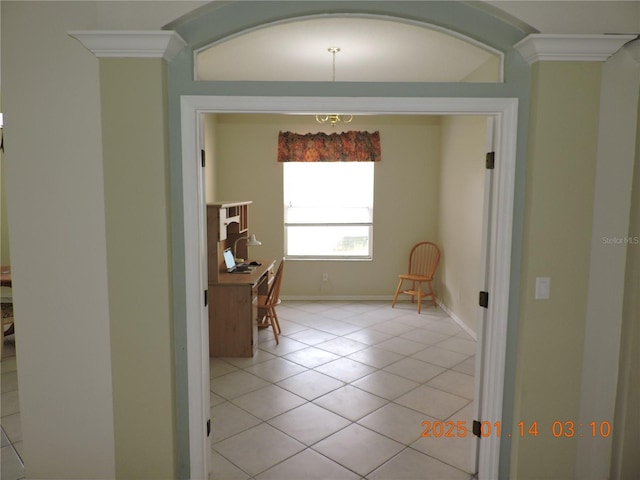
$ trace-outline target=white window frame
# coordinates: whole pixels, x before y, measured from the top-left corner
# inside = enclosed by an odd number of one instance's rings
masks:
[[[287,174],[285,170],[292,164],[286,162],[283,166],[284,228],[284,245],[285,253],[288,259],[313,260],[361,261],[371,261],[373,257],[373,223],[375,168],[374,162],[365,162],[371,169],[371,199],[366,207],[359,207],[369,209],[368,216],[369,220],[361,222],[335,222],[327,221],[311,222],[289,221],[288,208],[287,182],[286,178]],[[366,254],[348,255],[330,254],[325,252],[307,253],[302,254],[298,253],[294,253],[289,250],[290,244],[290,227],[305,227],[318,228],[327,227],[368,227],[368,233],[367,231],[368,242]],[[322,162],[319,164],[324,166],[333,165],[344,165],[344,162],[332,162],[328,163]],[[363,165],[361,162],[354,162]],[[307,163],[304,165],[313,165]]]

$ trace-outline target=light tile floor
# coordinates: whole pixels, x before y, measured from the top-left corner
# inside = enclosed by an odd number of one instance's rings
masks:
[[[259,352],[252,358],[211,358],[211,410],[213,423],[210,480],[259,480],[354,479],[358,480],[471,479],[468,467],[472,437],[422,437],[423,421],[464,422],[471,427],[475,342],[441,310],[425,309],[419,316],[410,303],[400,303],[392,310],[387,302],[285,302],[277,308],[283,330],[280,345],[276,345],[270,331],[260,331]],[[19,480],[24,478],[24,466],[20,457],[22,444],[15,349],[11,335],[6,342],[1,365],[1,479]]]
[[[259,349],[254,358],[213,358],[210,363],[211,383],[212,446],[210,480],[301,480],[312,479],[335,480],[347,479],[366,480],[470,479],[471,436],[476,342],[440,309],[425,308],[419,316],[411,303],[399,303],[393,310],[387,302],[285,302],[277,308],[283,333],[277,346],[270,331],[260,330]],[[423,421],[440,422],[446,426],[466,422],[468,435],[448,437],[439,429],[431,431],[432,437],[423,437]]]
[[[0,479],[5,480],[18,480],[24,478],[24,465],[21,458],[22,436],[19,407],[18,394],[17,365],[15,352],[14,335],[5,337],[3,356],[1,360],[1,375],[0,394],[1,398],[0,409],[1,444],[0,453]]]

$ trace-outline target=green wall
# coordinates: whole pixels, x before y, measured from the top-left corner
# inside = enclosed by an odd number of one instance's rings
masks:
[[[582,367],[582,355],[588,286],[598,124],[601,64],[577,62],[539,62],[532,67],[531,120],[524,219],[525,217],[522,267],[514,422],[538,423],[539,437],[515,435],[510,477],[519,479],[574,478],[577,438],[554,438],[551,433],[553,421],[577,421]],[[534,300],[535,277],[551,277],[551,294],[549,300]]]
[[[167,121],[166,110],[166,65],[162,59],[100,59],[107,250],[113,391],[116,473],[119,478],[156,480],[175,477],[176,463],[173,338],[171,291],[170,230],[169,221]]]

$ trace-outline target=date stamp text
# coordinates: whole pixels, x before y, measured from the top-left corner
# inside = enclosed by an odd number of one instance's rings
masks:
[[[420,424],[424,427],[421,437],[447,438],[464,437],[470,435],[475,435],[482,438],[507,436],[508,437],[533,437],[550,435],[555,438],[568,438],[581,437],[606,438],[610,436],[612,432],[611,424],[607,421],[594,421],[584,424],[571,421],[561,421],[557,420],[552,422],[550,428],[540,428],[537,421],[516,423],[514,432],[506,433],[502,431],[501,421],[491,422],[487,421],[475,422],[470,425],[465,421],[424,421]]]

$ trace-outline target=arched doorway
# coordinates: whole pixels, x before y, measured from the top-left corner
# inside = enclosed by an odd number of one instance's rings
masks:
[[[192,53],[202,46],[225,37],[230,32],[228,24],[220,24],[225,15],[210,16],[210,28],[220,27],[220,35],[205,34],[203,30],[205,14],[197,22],[172,25],[190,43],[191,48],[170,66],[173,127],[180,124],[181,136],[173,151],[174,178],[182,178],[177,190],[182,192],[182,207],[179,212],[184,221],[184,240],[185,274],[186,293],[181,293],[185,304],[176,306],[186,317],[184,342],[187,352],[184,359],[184,371],[188,373],[189,399],[204,398],[207,380],[197,365],[203,365],[202,331],[205,320],[201,307],[202,277],[198,278],[202,230],[196,227],[202,216],[197,207],[199,182],[196,162],[197,128],[195,122],[199,112],[271,112],[306,113],[324,109],[349,107],[353,112],[418,114],[441,113],[471,113],[495,116],[498,121],[497,135],[499,156],[504,164],[494,183],[501,202],[495,202],[492,218],[495,222],[490,229],[491,240],[488,249],[494,263],[487,282],[493,300],[487,313],[493,317],[487,324],[492,331],[484,335],[485,341],[491,341],[486,367],[490,365],[492,374],[486,377],[487,386],[482,394],[495,396],[484,404],[492,408],[485,412],[484,419],[501,419],[509,311],[510,301],[515,294],[509,288],[510,274],[514,267],[510,259],[517,177],[516,159],[522,152],[523,134],[518,128],[518,117],[522,118],[523,101],[526,97],[526,84],[501,83],[495,84],[425,83],[393,84],[387,83],[319,84],[311,82],[240,82],[218,81],[198,82],[193,79]],[[202,404],[189,407],[190,467],[192,472],[201,469],[208,451],[203,446],[207,411]],[[511,49],[512,41],[523,35],[505,24],[505,30],[497,32],[505,54],[505,71],[513,73],[525,67]],[[494,475],[499,469],[500,439],[483,439],[483,448],[491,454],[481,461],[481,470],[486,475]],[[448,6],[439,5],[437,11],[425,12],[421,3],[417,7],[424,22],[444,14]],[[242,21],[235,17],[242,12],[229,10],[229,15],[235,19],[236,32],[242,30]],[[316,12],[311,8],[298,11],[299,16]],[[385,5],[385,15],[393,11]],[[262,23],[270,23],[268,14]],[[291,91],[300,95],[290,97]]]

